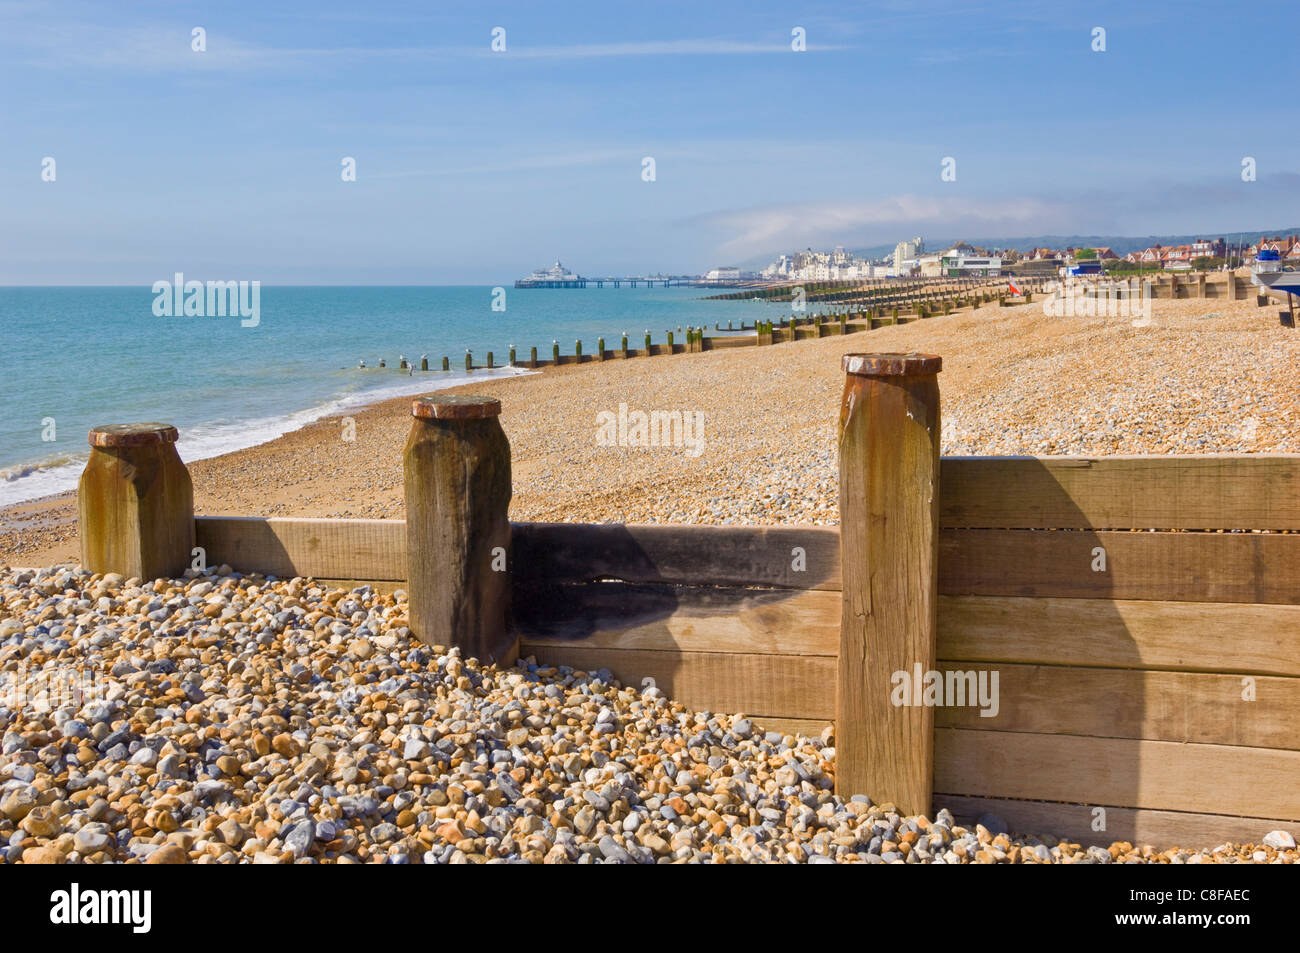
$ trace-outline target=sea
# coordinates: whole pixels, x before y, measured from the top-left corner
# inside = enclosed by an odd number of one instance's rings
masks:
[[[88,454],[87,431],[95,425],[142,421],[168,422],[179,429],[178,453],[186,463],[266,442],[322,417],[376,401],[465,383],[465,350],[481,365],[492,350],[495,363],[505,366],[512,344],[521,363],[534,345],[544,360],[556,340],[569,355],[578,339],[590,354],[601,336],[612,350],[626,331],[631,348],[641,347],[647,329],[658,344],[679,327],[776,320],[789,313],[789,304],[705,300],[711,291],[685,287],[552,289],[499,289],[475,286],[363,287],[261,286],[257,322],[235,316],[159,316],[152,287],[0,287],[0,507],[74,489]],[[472,371],[471,379],[527,373],[523,368]],[[403,355],[416,366],[412,375],[397,368]],[[450,358],[451,372],[440,371],[442,356]],[[418,371],[423,354],[434,371]]]

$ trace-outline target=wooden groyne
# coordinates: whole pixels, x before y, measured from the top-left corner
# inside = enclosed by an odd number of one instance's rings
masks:
[[[530,369],[612,360],[660,356],[730,348],[786,343],[797,340],[871,330],[888,325],[972,310],[996,302],[1025,303],[1049,284],[1048,279],[1032,279],[1017,283],[1027,296],[1010,298],[1006,279],[995,279],[898,282],[882,283],[877,293],[856,303],[827,301],[835,310],[812,313],[793,313],[779,321],[758,321],[736,328],[715,326],[715,332],[735,331],[756,332],[753,336],[711,336],[705,328],[686,327],[664,332],[661,343],[655,343],[653,332],[619,339],[618,347],[606,347],[606,338],[598,338],[595,350],[586,350],[579,339],[568,354],[557,340],[546,348],[529,347],[525,356],[511,346],[505,366],[495,361],[493,352],[486,352],[486,362],[477,362],[469,351],[462,362],[465,372],[508,366]],[[450,357],[441,358],[441,370],[448,371],[453,367]],[[421,359],[420,371],[428,370],[427,356]],[[402,360],[401,368],[413,367]]]
[[[893,801],[903,813],[949,808],[961,819],[993,811],[1022,832],[1048,832],[1084,843],[1217,843],[1300,826],[1300,637],[1300,455],[939,458],[941,360],[929,354],[847,354],[840,437],[840,527],[504,523],[510,455],[490,398],[416,401],[405,463],[408,521],[194,517],[176,461],[160,486],[141,476],[157,472],[158,440],[120,442],[108,460],[92,461],[79,498],[83,560],[98,571],[131,573],[141,564],[175,576],[187,565],[176,541],[193,539],[195,556],[245,572],[400,585],[435,614],[411,618],[417,634],[507,662],[517,654],[657,687],[694,709],[746,713],[768,730],[813,733],[834,725],[839,793]]]

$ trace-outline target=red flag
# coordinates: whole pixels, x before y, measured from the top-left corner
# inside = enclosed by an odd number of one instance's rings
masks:
[[[1009,278],[1009,288],[1012,293],[1018,296],[1022,294],[1020,290],[1016,287],[1013,280]]]

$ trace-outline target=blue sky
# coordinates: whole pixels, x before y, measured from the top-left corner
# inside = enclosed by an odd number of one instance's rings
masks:
[[[256,279],[271,283],[502,283],[558,258],[582,273],[698,272],[719,264],[758,262],[794,248],[873,245],[909,236],[1216,233],[1300,222],[1300,133],[1292,120],[1295,80],[1288,75],[1300,6],[1272,1],[1229,9],[1217,3],[651,3],[59,2],[0,0],[0,284],[147,284],[178,271],[199,279]],[[340,181],[344,156],[357,160],[357,182]],[[956,181],[940,181],[942,158],[956,159]],[[491,30],[506,29],[506,52],[491,51]],[[207,52],[190,49],[194,27],[206,29]],[[1256,159],[1257,181],[1240,180],[1245,156]],[[1106,52],[1092,51],[1093,27],[1106,29]],[[656,181],[641,180],[644,156],[655,157]],[[791,50],[793,28],[806,30],[807,51]],[[56,181],[40,179],[45,156],[56,159]]]

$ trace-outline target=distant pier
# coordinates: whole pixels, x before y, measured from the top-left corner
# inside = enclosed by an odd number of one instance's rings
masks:
[[[660,286],[665,287],[728,288],[738,289],[770,287],[778,282],[750,279],[710,279],[699,276],[616,276],[590,277],[567,275],[562,277],[533,277],[518,279],[514,282],[514,288],[585,288],[592,285],[601,289],[608,284],[616,288],[626,285],[635,288],[641,285],[648,287]]]

